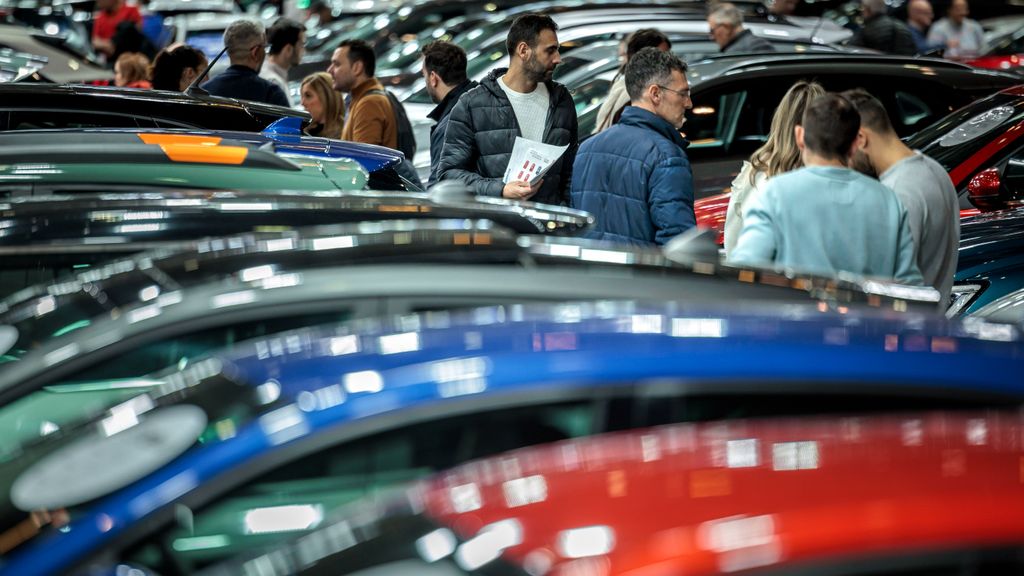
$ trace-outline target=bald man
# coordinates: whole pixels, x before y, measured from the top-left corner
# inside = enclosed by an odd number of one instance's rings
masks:
[[[906,55],[913,55],[917,53],[917,49],[910,31],[903,22],[888,16],[885,0],[861,0],[861,10],[864,20],[864,24],[851,41],[852,45],[865,47],[891,54]]]
[[[925,53],[940,48],[944,47],[940,44],[934,44],[927,41],[927,34],[932,24],[934,17],[934,13],[931,3],[927,0],[912,0],[908,5],[907,14],[907,25],[913,37],[918,53]]]

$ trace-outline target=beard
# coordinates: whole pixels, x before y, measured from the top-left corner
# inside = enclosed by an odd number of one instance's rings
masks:
[[[871,163],[867,155],[861,150],[857,150],[854,154],[850,161],[849,167],[869,177],[877,179],[878,175]]]
[[[531,57],[524,63],[524,74],[530,81],[539,83],[551,80],[553,72],[553,69],[549,70],[544,65],[540,63],[535,54],[531,54]]]

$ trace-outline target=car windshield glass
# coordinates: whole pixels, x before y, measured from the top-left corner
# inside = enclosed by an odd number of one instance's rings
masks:
[[[920,150],[939,162],[948,171],[952,171],[993,141],[993,136],[1004,132],[1010,127],[1024,120],[1024,98],[1006,94],[999,94],[976,102],[956,111],[914,135],[906,142],[909,147]]]

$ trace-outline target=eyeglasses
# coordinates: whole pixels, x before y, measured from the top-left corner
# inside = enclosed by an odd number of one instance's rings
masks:
[[[662,85],[656,85],[660,88],[667,91],[675,93],[684,99],[690,99],[690,89],[682,90],[675,90]]]

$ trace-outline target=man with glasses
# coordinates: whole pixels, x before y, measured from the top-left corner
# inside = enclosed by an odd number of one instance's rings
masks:
[[[638,51],[625,65],[625,83],[632,104],[625,108],[618,123],[585,141],[576,157],[571,193],[573,207],[594,213],[597,221],[587,237],[641,245],[661,245],[695,225],[692,172],[685,150],[688,144],[679,132],[685,121],[685,111],[692,107],[686,75],[686,64],[676,56],[652,46]]]
[[[744,53],[775,52],[774,48],[770,42],[753,34],[750,30],[744,28],[742,12],[733,4],[728,2],[715,4],[710,11],[707,18],[711,37],[720,48],[721,53]]]
[[[226,50],[231,64],[228,69],[200,86],[212,95],[266,103],[288,107],[289,102],[283,90],[277,85],[260,77],[259,73],[266,58],[267,39],[263,24],[250,20],[237,20],[226,29],[223,37]]]

